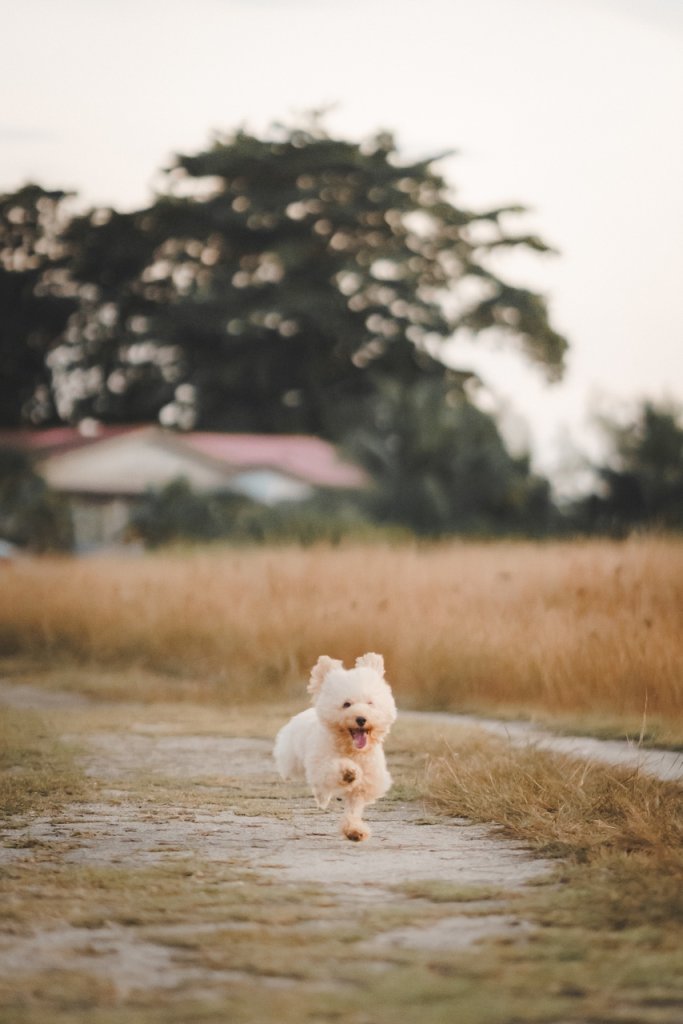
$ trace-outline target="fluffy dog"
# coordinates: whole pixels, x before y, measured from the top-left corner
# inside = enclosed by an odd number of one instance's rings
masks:
[[[383,742],[396,718],[396,709],[390,686],[384,678],[384,663],[381,654],[368,653],[358,658],[354,668],[345,670],[342,661],[321,655],[311,672],[308,690],[312,696],[313,706],[292,718],[277,734],[274,751],[277,768],[284,779],[305,779],[310,786],[318,806],[325,810],[332,797],[340,797],[345,803],[341,831],[349,840],[357,842],[369,838],[370,832],[362,817],[365,806],[375,801],[389,791],[392,781],[386,767]]]

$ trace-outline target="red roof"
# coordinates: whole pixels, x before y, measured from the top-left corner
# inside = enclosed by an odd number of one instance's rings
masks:
[[[126,433],[139,428],[130,425],[120,426],[107,426],[96,423],[91,430],[86,426],[82,429],[71,427],[55,427],[42,430],[25,428],[0,430],[0,447],[14,448],[37,454],[49,454],[71,450]]]
[[[316,437],[304,435],[267,435],[191,432],[180,436],[183,441],[197,451],[240,469],[267,468],[276,469],[319,486],[346,487],[362,487],[368,480],[360,468],[350,463],[342,461],[333,445]]]
[[[108,426],[83,423],[80,428],[58,427],[41,430],[20,429],[0,431],[0,447],[14,447],[44,458],[89,446],[137,431],[145,431],[183,446],[236,470],[269,469],[277,470],[316,486],[346,488],[358,488],[367,485],[367,476],[361,468],[340,458],[334,445],[322,439],[307,435],[232,434],[213,432],[175,432],[153,425]]]

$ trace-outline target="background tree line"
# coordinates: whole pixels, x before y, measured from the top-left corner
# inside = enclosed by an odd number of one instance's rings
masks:
[[[125,214],[107,207],[74,214],[68,195],[31,185],[0,198],[0,356],[3,361],[0,414],[3,426],[76,423],[88,416],[107,423],[156,421],[175,429],[314,433],[345,447],[370,469],[377,484],[361,513],[372,520],[403,525],[418,533],[548,531],[561,525],[547,481],[533,473],[529,458],[511,454],[494,420],[476,405],[473,375],[445,364],[444,347],[458,331],[504,338],[551,380],[561,377],[567,342],[551,325],[543,296],[512,284],[493,269],[493,255],[506,250],[550,251],[544,241],[518,228],[525,210],[517,206],[475,212],[456,204],[435,158],[406,163],[387,132],[358,143],[330,137],[316,116],[299,127],[276,125],[261,138],[242,130],[215,138],[202,153],[177,156],[151,206]],[[601,528],[618,514],[617,479],[625,470],[604,468],[602,491],[576,513],[586,529]],[[649,486],[635,518],[661,514],[657,488]],[[650,406],[646,430],[663,414]],[[668,426],[681,430],[673,413]]]

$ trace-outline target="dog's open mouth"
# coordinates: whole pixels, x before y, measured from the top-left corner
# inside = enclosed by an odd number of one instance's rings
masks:
[[[364,729],[351,729],[350,732],[354,747],[359,750],[363,749],[367,745],[368,735]]]

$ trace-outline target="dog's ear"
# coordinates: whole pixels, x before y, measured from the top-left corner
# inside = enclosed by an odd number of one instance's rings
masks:
[[[309,683],[307,689],[315,697],[321,688],[326,677],[333,669],[342,668],[344,663],[341,660],[333,659],[325,655],[321,655],[316,664],[311,671]]]
[[[383,656],[377,653],[369,652],[356,659],[356,667],[366,667],[371,669],[377,673],[380,677],[384,677],[384,672],[385,670]]]

